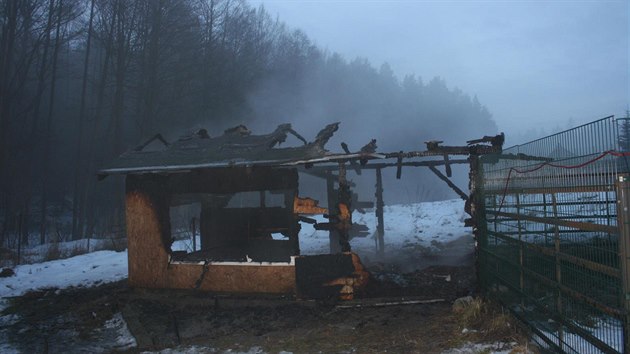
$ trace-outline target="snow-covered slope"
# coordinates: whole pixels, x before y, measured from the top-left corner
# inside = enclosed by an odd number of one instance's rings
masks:
[[[15,276],[0,279],[0,297],[19,296],[31,290],[50,288],[64,288],[72,286],[89,286],[116,281],[126,278],[128,273],[127,260],[127,252],[103,251],[98,251],[65,259],[18,266],[14,268]]]
[[[385,243],[386,249],[395,250],[414,245],[430,247],[439,243],[444,244],[469,234],[472,230],[464,227],[465,214],[464,209],[464,202],[460,200],[449,200],[444,201],[399,205],[391,205],[384,208]],[[360,255],[369,255],[374,253],[376,245],[375,235],[377,222],[374,210],[369,208],[364,215],[357,212],[353,213],[353,223],[366,225],[369,229],[370,235],[365,237],[355,238],[351,241],[352,250]],[[303,225],[300,237],[301,254],[320,254],[329,252],[329,237],[327,231],[315,231],[311,225]],[[320,222],[325,222],[324,217],[315,217]]]

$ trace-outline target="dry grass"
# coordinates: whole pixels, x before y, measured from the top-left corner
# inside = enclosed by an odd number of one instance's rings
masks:
[[[44,261],[48,261],[60,259],[62,257],[62,253],[58,242],[53,242],[51,243],[50,243],[44,256]]]
[[[48,261],[68,258],[87,253],[86,249],[83,245],[79,244],[75,244],[72,248],[66,251],[67,252],[62,251],[58,242],[53,242],[48,244],[48,247],[44,256],[44,261]]]
[[[514,327],[511,316],[493,303],[477,297],[472,300],[467,306],[463,307],[459,315],[459,323],[462,328],[474,329],[478,331],[484,332],[493,337],[504,335],[509,335],[513,333]]]
[[[465,306],[459,308],[456,315],[459,326],[460,334],[464,334],[462,340],[488,342],[516,342],[522,344],[515,347],[511,353],[532,353],[536,351],[528,344],[528,337],[521,329],[517,321],[509,313],[509,312],[493,302],[478,297],[473,299]]]
[[[16,253],[10,249],[0,247],[0,267],[8,267],[13,266],[17,257]]]
[[[127,247],[127,239],[126,237],[124,238],[110,238],[109,241],[109,245],[105,247],[105,249],[112,250],[118,252],[124,251]]]
[[[75,244],[68,254],[68,258],[87,253],[87,249],[82,245],[78,244]]]

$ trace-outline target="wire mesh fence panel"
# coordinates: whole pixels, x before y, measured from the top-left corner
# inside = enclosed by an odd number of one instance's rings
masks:
[[[630,124],[624,120],[617,120],[611,116],[571,129],[504,150],[501,155],[486,155],[481,158],[481,181],[477,187],[482,194],[484,231],[479,242],[480,281],[486,292],[499,300],[530,328],[539,344],[554,351],[570,353],[624,353],[624,327],[626,322],[625,297],[620,252],[617,191],[616,182],[619,175],[628,171],[627,155],[619,152],[630,151]]]

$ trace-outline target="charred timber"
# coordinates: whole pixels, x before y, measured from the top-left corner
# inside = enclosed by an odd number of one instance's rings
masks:
[[[432,166],[429,166],[430,170],[438,177],[443,181],[454,191],[459,195],[462,200],[467,201],[469,197],[447,177],[442,174],[439,170]]]
[[[333,171],[337,170],[337,166],[329,165],[319,165],[321,166],[316,166],[306,169],[300,169],[300,171],[321,178],[326,178],[326,175],[324,171]],[[409,161],[400,163],[404,167],[418,167],[441,166],[447,163],[443,160],[433,160],[429,161]],[[361,166],[361,169],[379,169],[391,167],[397,167],[398,163],[381,163],[377,162],[375,163],[371,163]],[[468,159],[460,159],[450,160],[449,158],[448,165],[465,164],[469,164]],[[349,181],[348,183],[353,187],[353,183]]]
[[[337,229],[339,233],[339,241],[342,252],[350,252],[351,250],[349,239],[350,239],[349,232],[352,225],[352,214],[351,210],[352,197],[352,193],[347,183],[345,163],[339,163],[339,182],[337,205],[337,213],[338,223]]]

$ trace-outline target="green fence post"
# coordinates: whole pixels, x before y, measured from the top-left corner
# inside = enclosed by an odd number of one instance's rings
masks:
[[[485,210],[484,180],[483,177],[483,157],[472,153],[469,157],[470,170],[469,175],[469,187],[471,195],[469,199],[471,204],[470,209],[474,223],[473,232],[476,242],[475,256],[476,270],[476,275],[479,287],[483,293],[487,290],[487,279],[484,270],[487,260],[483,252],[487,246],[487,220]]]
[[[554,229],[554,237],[555,271],[555,279],[559,288],[556,292],[556,310],[558,314],[563,317],[564,315],[563,311],[562,292],[560,291],[560,287],[562,284],[562,271],[561,262],[559,256],[561,250],[560,245],[561,244],[559,226],[555,224]],[[558,210],[556,194],[555,192],[551,193],[553,216],[553,220],[558,220]],[[560,349],[564,351],[564,331],[562,325],[559,326],[558,333]]]
[[[524,279],[524,243],[522,235],[522,225],[520,217],[517,221],[517,226],[519,246],[519,297],[521,309],[525,309],[524,296],[525,292]],[[516,194],[516,212],[519,216],[521,214],[520,199],[520,194]]]
[[[619,233],[619,252],[622,280],[622,296],[621,301],[625,310],[623,322],[624,332],[624,353],[630,353],[630,317],[628,313],[630,309],[630,183],[629,174],[618,174],[616,186],[617,194],[617,213]]]

